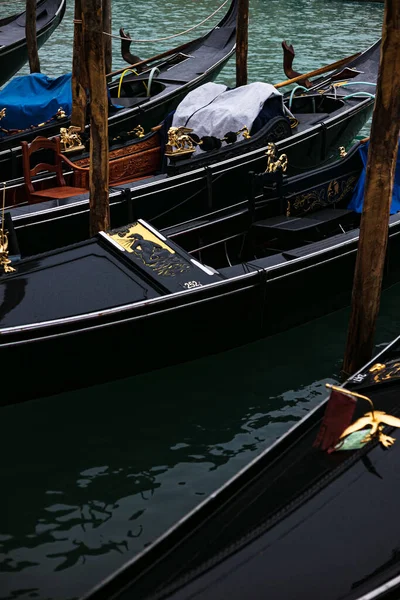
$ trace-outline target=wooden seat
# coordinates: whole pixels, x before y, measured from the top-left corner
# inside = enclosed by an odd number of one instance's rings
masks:
[[[60,137],[55,137],[51,139],[40,136],[36,138],[29,144],[25,141],[21,141],[24,179],[28,201],[32,203],[42,201],[46,199],[54,199],[71,197],[87,193],[87,188],[71,186],[66,185],[62,169],[62,161],[66,162],[74,171],[86,170],[76,166],[64,156],[61,154],[60,145]],[[32,178],[42,172],[54,173],[56,177],[57,186],[43,189],[35,189]],[[31,168],[31,161],[32,155],[37,152],[42,154],[37,154],[39,162]],[[40,161],[43,156],[49,156],[49,152],[53,158],[53,162],[51,163]]]

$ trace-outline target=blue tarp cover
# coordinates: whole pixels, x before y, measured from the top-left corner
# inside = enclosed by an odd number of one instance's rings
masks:
[[[13,78],[0,92],[0,110],[6,107],[6,115],[0,122],[0,127],[7,129],[25,129],[39,124],[49,119],[55,115],[61,106],[67,116],[70,116],[72,109],[71,73],[54,78],[38,73],[28,75]]]
[[[362,213],[364,197],[364,191],[366,175],[366,169],[368,153],[369,142],[368,142],[360,146],[359,150],[363,164],[363,168],[359,179],[357,183],[351,200],[348,208],[358,213]],[[398,150],[395,177],[393,188],[392,200],[390,210],[390,214],[394,214],[400,211],[400,153]]]

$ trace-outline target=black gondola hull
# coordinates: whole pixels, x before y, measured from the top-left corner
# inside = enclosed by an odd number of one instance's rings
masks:
[[[2,403],[21,401],[122,377],[126,377],[222,351],[275,334],[348,305],[350,301],[358,238],[357,230],[336,237],[336,244],[311,244],[305,256],[293,257],[275,266],[269,266],[269,258],[253,261],[248,273],[239,265],[236,277],[229,268],[230,278],[200,288],[131,305],[122,304],[115,293],[115,310],[107,310],[85,317],[85,312],[93,312],[93,303],[90,295],[79,297],[79,314],[73,319],[57,319],[53,322],[50,317],[43,326],[34,324],[35,307],[25,306],[25,323],[33,322],[32,326],[0,331],[0,356],[6,372],[16,379],[13,396],[1,399]],[[400,280],[400,267],[396,258],[400,250],[400,216],[392,217],[384,282],[385,287]],[[7,313],[7,301],[12,306],[29,286],[29,272],[19,279],[20,287],[10,288],[9,299],[3,302],[3,312]],[[107,369],[92,369],[89,355],[95,363],[104,359]],[[79,282],[71,278],[68,284],[79,293]],[[139,348],[131,353],[120,349],[129,347],[131,343]],[[26,374],[23,380],[17,376],[22,363]],[[75,357],[69,367],[66,361],[69,356]],[[48,314],[57,313],[57,308],[51,303],[52,309]],[[42,371],[41,365],[46,365],[43,377],[37,375]],[[56,275],[64,279],[65,274],[61,272]],[[100,272],[97,279],[105,278]],[[164,340],[161,348],[158,340]]]
[[[148,98],[144,96],[132,97],[132,105],[118,110],[110,109],[108,120],[110,138],[122,131],[128,131],[140,124],[147,132],[161,122],[168,113],[172,111],[189,91],[215,78],[235,51],[236,41],[236,26],[237,0],[232,0],[229,10],[219,23],[211,32],[189,44],[184,54],[177,52],[182,55],[182,61],[174,63],[172,58],[159,63],[160,73],[154,79],[153,84],[155,93]],[[22,156],[20,144],[22,140],[31,141],[38,135],[50,137],[60,134],[60,128],[70,126],[70,118],[61,118],[41,126],[10,135],[3,135],[0,139],[0,176],[5,180],[15,179],[22,176]],[[144,89],[142,81],[146,84],[149,78],[149,73],[145,72],[138,75],[134,81]],[[108,85],[111,96],[116,95],[119,85],[119,78]],[[123,81],[129,84],[131,76],[126,76]],[[118,106],[118,98],[114,97],[115,102]]]
[[[117,186],[111,189],[110,202],[111,226],[118,227],[137,218],[142,218],[160,229],[204,215],[208,215],[241,203],[246,203],[249,193],[249,171],[260,172],[266,168],[266,137],[255,141],[243,142],[247,149],[246,153],[234,148],[226,150],[223,161],[202,166],[169,176],[160,176],[140,181],[133,185]],[[10,209],[23,254],[42,252],[87,238],[90,218],[88,197],[56,200]],[[289,165],[288,175],[293,177],[306,171],[305,164],[318,165],[329,165],[339,156],[339,144],[348,144],[371,115],[372,105],[366,101],[356,109],[317,127],[275,143],[279,152],[287,153]]]
[[[7,44],[3,43],[0,34],[0,43],[2,46],[0,49],[0,86],[4,84],[20,70],[28,60],[28,50],[25,36],[20,38],[20,25],[15,32],[15,41],[12,41],[13,33],[11,29],[7,36],[11,41]],[[46,0],[38,3],[36,8],[37,18],[37,46],[39,50],[49,38],[61,22],[65,12],[66,4],[66,0],[57,1],[51,0]],[[24,17],[24,13],[16,16],[15,21],[21,21]],[[4,29],[3,36],[12,23],[10,21]]]
[[[278,600],[293,598],[360,600],[375,598],[397,598],[400,577],[399,528],[396,519],[400,446],[397,441],[386,450],[377,437],[352,450],[329,453],[314,446],[328,402],[326,398],[245,468],[146,549],[84,596],[85,600],[123,600],[133,594],[138,599],[208,599],[269,597]],[[376,410],[398,419],[400,338],[397,338],[343,385],[349,390],[370,398]],[[357,403],[352,421],[366,413],[365,399]],[[385,425],[385,433],[396,437],[396,427]]]

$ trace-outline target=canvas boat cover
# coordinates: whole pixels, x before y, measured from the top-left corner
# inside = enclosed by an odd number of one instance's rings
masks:
[[[63,109],[67,116],[70,116],[72,109],[71,73],[54,78],[38,73],[34,73],[29,75],[16,77],[9,82],[0,93],[0,110],[6,108],[6,113],[0,122],[0,127],[6,129],[26,129],[44,122],[55,116],[59,108]]]
[[[237,132],[246,126],[252,135],[267,121],[275,116],[293,116],[284,106],[282,94],[273,85],[261,82],[256,82],[230,90],[226,85],[209,82],[195,89],[184,98],[175,111],[172,122],[173,127],[187,127],[192,129],[200,138],[204,136],[214,136],[221,139],[230,131]],[[202,151],[196,148],[196,154]]]
[[[368,154],[369,141],[359,147],[359,151],[362,159],[363,167],[362,171],[355,188],[348,209],[354,210],[357,213],[362,213],[364,198],[364,192],[366,176],[366,170]],[[392,200],[390,210],[391,215],[400,211],[400,152],[398,149],[395,176],[393,184]]]

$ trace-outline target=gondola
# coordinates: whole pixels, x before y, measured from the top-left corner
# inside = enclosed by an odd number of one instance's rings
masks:
[[[348,155],[334,164],[298,178],[276,179],[276,171],[253,175],[255,192],[244,206],[230,207],[209,218],[198,218],[160,231],[142,219],[63,248],[19,259],[16,244],[12,243],[12,220],[8,229],[10,233],[8,248],[3,240],[0,323],[0,359],[13,384],[13,394],[1,396],[0,404],[17,402],[140,373],[214,353],[272,335],[350,304],[354,268],[359,235],[360,208],[350,209],[362,171],[361,160],[356,146]],[[390,217],[388,250],[384,278],[385,287],[400,280],[400,265],[397,259],[400,245],[400,211]],[[90,368],[89,355],[96,364],[105,363],[107,368]],[[259,188],[264,198],[255,202]],[[73,357],[71,364],[66,364],[65,357]],[[18,377],[22,364],[25,377]]]
[[[4,84],[22,68],[28,59],[28,55],[27,44],[25,34],[25,11],[5,18],[0,19],[0,86]],[[66,4],[66,0],[39,0],[36,6],[36,22],[37,44],[39,50],[52,34],[61,22],[65,12]]]
[[[245,597],[251,600],[268,597],[272,600],[299,598],[337,600],[398,599],[400,575],[398,540],[400,532],[396,519],[399,486],[400,446],[398,431],[400,426],[399,397],[400,338],[396,338],[344,384],[332,386],[325,399],[235,476],[148,547],[85,595],[82,600],[117,600],[132,597],[139,599],[195,599],[220,600],[229,597],[234,600]]]
[[[149,63],[147,68],[135,74],[129,70],[129,65],[108,84],[110,106],[108,120],[110,137],[116,136],[120,131],[129,132],[139,125],[147,131],[160,122],[168,112],[172,111],[189,91],[206,82],[213,80],[236,50],[236,21],[238,0],[232,0],[228,11],[218,24],[206,34],[188,43],[168,52],[166,57]],[[5,180],[22,175],[20,142],[33,140],[38,134],[48,137],[60,134],[60,128],[67,128],[70,124],[70,115],[59,113],[43,125],[44,118],[15,133],[4,131],[0,137],[0,179]],[[6,117],[1,124],[4,130],[13,129],[7,126]]]
[[[136,218],[142,218],[161,229],[183,221],[221,210],[230,205],[245,201],[248,195],[248,174],[249,170],[260,171],[265,167],[268,143],[275,142],[278,154],[285,153],[288,159],[287,176],[297,176],[309,169],[328,164],[337,158],[340,147],[351,143],[372,112],[380,51],[379,41],[352,62],[345,72],[346,76],[343,80],[340,69],[323,78],[306,92],[300,88],[282,95],[284,105],[295,116],[295,122],[283,114],[276,114],[253,133],[251,123],[243,123],[252,134],[244,139],[241,132],[233,143],[226,143],[219,149],[188,155],[187,151],[175,152],[175,146],[168,157],[165,152],[170,128],[166,126],[163,133],[159,127],[127,143],[117,140],[110,148],[110,191],[111,227],[118,227]],[[35,251],[41,252],[69,242],[83,240],[88,236],[89,205],[87,192],[78,197],[29,202],[25,193],[26,185],[20,180],[7,182],[6,202],[9,206],[16,226],[24,230],[22,235],[35,243]],[[67,157],[72,165],[66,166],[69,185],[74,183],[81,188],[88,185],[88,155],[81,157],[68,153]],[[39,189],[54,186],[54,175],[37,175],[35,186]],[[360,74],[347,78],[349,70]]]

